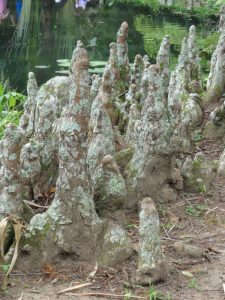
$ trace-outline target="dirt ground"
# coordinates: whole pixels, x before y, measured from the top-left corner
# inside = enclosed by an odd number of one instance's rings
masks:
[[[73,299],[90,300],[103,299],[147,299],[152,300],[156,299],[171,300],[220,300],[225,299],[225,292],[223,287],[225,280],[225,180],[215,176],[210,190],[207,194],[187,193],[182,192],[179,196],[179,201],[175,204],[157,205],[161,220],[161,229],[162,247],[168,263],[168,276],[167,280],[150,287],[134,286],[133,280],[137,264],[137,254],[138,238],[137,234],[138,224],[138,215],[127,216],[127,231],[133,241],[134,253],[130,259],[119,265],[112,268],[85,264],[76,262],[70,257],[61,258],[55,265],[46,264],[41,270],[35,270],[31,273],[25,273],[16,267],[10,276],[9,285],[6,291],[0,294],[0,299],[9,300],[19,299],[24,300]],[[203,150],[208,160],[218,159],[224,147],[223,143],[204,140],[196,144],[196,151]],[[79,290],[60,294],[56,293],[66,288],[88,282],[92,284]],[[94,275],[90,276],[91,271],[96,271]],[[79,292],[79,295],[73,294]],[[84,293],[92,293],[87,295]]]

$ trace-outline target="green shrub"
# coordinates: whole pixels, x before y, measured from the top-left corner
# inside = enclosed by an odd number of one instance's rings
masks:
[[[12,123],[18,125],[20,117],[21,117],[23,108],[23,104],[26,98],[27,97],[15,91],[11,91],[8,86],[7,82],[0,82],[0,140],[4,134],[4,130],[7,125],[7,124]]]

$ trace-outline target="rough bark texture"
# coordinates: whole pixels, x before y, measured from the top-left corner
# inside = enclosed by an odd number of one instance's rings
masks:
[[[165,102],[167,101],[168,93],[168,89],[170,76],[169,63],[170,45],[169,36],[165,36],[163,40],[162,41],[158,54],[156,59],[156,63],[159,65],[162,78],[163,93],[164,101]]]
[[[91,78],[88,73],[88,54],[79,40],[71,61],[69,77],[54,77],[38,89],[34,74],[30,72],[28,82],[28,97],[19,126],[8,125],[0,145],[0,215],[16,214],[26,219],[29,223],[24,241],[24,251],[29,252],[26,258],[32,268],[55,259],[61,253],[71,254],[78,260],[96,261],[105,265],[117,264],[132,255],[132,244],[123,227],[124,223],[125,207],[137,211],[139,201],[143,200],[140,215],[140,228],[139,263],[136,280],[143,285],[163,279],[166,273],[165,261],[160,248],[159,219],[153,201],[166,203],[177,199],[177,191],[185,187],[203,192],[209,189],[213,170],[200,152],[193,158],[185,154],[193,148],[191,138],[194,128],[202,123],[201,99],[199,94],[202,88],[197,47],[195,43],[195,28],[191,26],[188,38],[184,38],[176,69],[169,75],[169,54],[170,48],[169,37],[165,36],[161,44],[155,65],[150,65],[148,56],[136,55],[133,69],[130,71],[127,44],[128,24],[123,22],[117,34],[117,43],[110,43],[110,54],[102,78],[96,75]],[[212,68],[209,80],[212,84],[207,93],[215,93],[216,85],[220,86],[220,95],[224,87],[223,48],[224,31],[222,31],[220,40],[212,61]],[[54,198],[48,209],[43,213],[35,214],[27,205],[25,199],[34,202],[54,188]],[[223,127],[224,108],[222,104],[215,112],[210,121],[217,127]],[[220,170],[224,168],[223,157],[221,157]]]
[[[159,196],[157,190],[160,190],[159,185],[162,189],[166,186],[166,182],[169,176],[170,168],[170,156],[173,152],[172,147],[168,146],[170,142],[171,133],[169,131],[171,130],[166,107],[163,100],[164,92],[159,65],[151,65],[148,70],[148,76],[150,81],[148,94],[142,109],[140,119],[135,124],[133,138],[134,154],[131,161],[128,165],[125,171],[127,175],[127,183],[130,196],[128,197],[129,201],[127,204],[128,208],[134,206],[138,199],[142,198],[146,195],[151,195],[157,200]]]
[[[209,191],[211,182],[213,178],[213,173],[212,166],[207,161],[203,153],[199,152],[195,156],[193,160],[190,156],[187,156],[181,170],[184,180],[184,185],[187,190],[191,191],[204,193],[208,191]]]
[[[208,121],[205,126],[204,131],[203,133],[206,138],[214,140],[220,139],[224,139],[225,129],[225,103],[222,103],[222,104],[215,108],[210,115],[210,117]]]
[[[220,30],[220,36],[218,44],[215,51],[214,51],[212,56],[210,72],[207,83],[207,89],[206,94],[204,100],[207,103],[212,102],[216,102],[219,100],[223,93],[225,88],[225,27],[221,24],[223,24],[224,12],[224,7],[222,10]]]
[[[219,28],[219,32],[222,33],[225,29],[225,5],[224,3],[221,7],[220,14]]]
[[[139,216],[139,247],[138,264],[138,268],[136,274],[136,280],[138,284],[145,285],[149,285],[158,281],[166,278],[166,267],[165,258],[162,252],[161,248],[161,244],[159,236],[160,232],[160,223],[158,213],[153,201],[151,198],[145,198],[141,203],[141,210]]]

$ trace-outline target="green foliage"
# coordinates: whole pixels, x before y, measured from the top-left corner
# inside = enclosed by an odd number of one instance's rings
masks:
[[[199,142],[203,140],[204,138],[201,132],[199,132],[195,134],[194,139],[193,137],[194,142]]]
[[[203,2],[205,3],[201,5],[201,7],[194,8],[188,12],[184,4],[184,0],[175,0],[173,6],[176,10],[181,12],[181,13],[189,15],[193,15],[199,18],[208,17],[215,15],[218,15],[220,8],[220,7],[223,2],[223,0],[207,0]]]
[[[132,229],[139,227],[135,224],[127,224],[126,226],[125,224],[125,229],[129,229],[127,230]]]
[[[195,277],[193,277],[192,279],[191,277],[189,284],[188,283],[188,288],[192,288],[198,290],[196,291],[200,291],[200,289],[197,283],[197,281]]]
[[[194,16],[198,18],[202,18],[214,16],[219,14],[220,8],[222,3],[224,3],[224,0],[207,0],[200,6],[202,7],[196,7],[190,10],[187,9],[187,2],[183,0],[175,0],[171,6],[167,6],[163,5],[160,4],[159,0],[108,0],[107,3],[111,5],[115,3],[128,3],[132,5],[148,7],[153,11],[155,12],[165,8],[176,13],[178,13],[189,16]]]
[[[156,289],[154,285],[150,285],[149,292],[149,300],[162,300],[164,299],[163,294]]]
[[[198,205],[192,205],[190,204],[186,206],[185,209],[186,214],[193,217],[197,217],[201,216],[204,211],[206,211],[206,207],[205,206],[200,204]]]
[[[7,273],[10,265],[6,264],[2,264],[4,265],[1,265],[2,271],[5,273]]]
[[[139,6],[148,7],[154,12],[159,11],[162,6],[159,1],[160,0],[114,0],[113,2],[115,3],[127,3],[135,6]],[[111,1],[112,4],[112,2],[111,0],[108,1]]]
[[[128,288],[127,290],[126,288],[125,293],[123,300],[127,300],[131,299],[132,295],[132,293]]]
[[[8,86],[7,83],[0,82],[0,140],[4,134],[4,130],[7,125],[7,124],[12,123],[18,126],[19,120],[22,114],[23,104],[26,98],[25,96],[21,94],[14,91],[10,91]]]

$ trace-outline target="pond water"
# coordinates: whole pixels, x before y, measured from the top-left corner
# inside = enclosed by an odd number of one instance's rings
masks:
[[[106,61],[109,54],[109,43],[116,40],[116,33],[121,23],[126,20],[129,25],[129,37],[128,41],[130,62],[137,53],[148,54],[153,63],[161,41],[165,33],[171,36],[171,65],[175,64],[180,48],[181,40],[187,33],[189,27],[194,23],[197,27],[199,49],[203,49],[216,43],[219,36],[216,32],[216,24],[211,21],[206,21],[202,24],[190,19],[172,15],[167,12],[155,13],[149,9],[140,9],[126,5],[117,5],[107,6],[104,1],[90,0],[0,0],[0,73],[4,73],[4,78],[9,78],[11,87],[23,92],[26,86],[27,74],[30,70],[35,72],[39,85],[56,74],[56,71],[61,70],[56,60],[70,58],[74,47],[78,39],[82,40],[89,53],[91,61]],[[207,62],[203,59],[203,66],[207,69]]]

